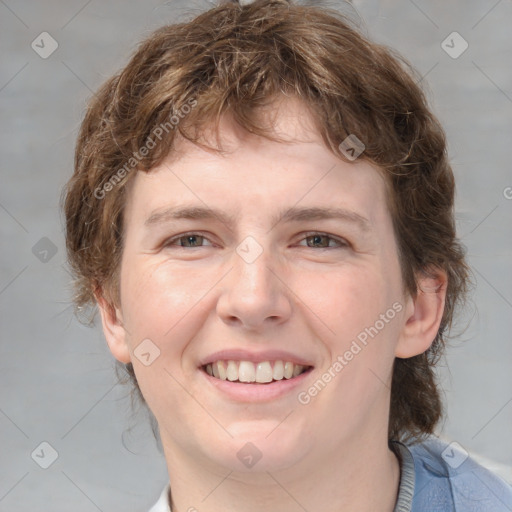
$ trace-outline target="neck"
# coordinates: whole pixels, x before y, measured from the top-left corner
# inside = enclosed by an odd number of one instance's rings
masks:
[[[199,463],[196,458],[178,450],[163,441],[169,471],[172,496],[172,512],[217,512],[221,510],[225,512],[259,512],[263,510],[271,512],[284,510],[296,512],[319,510],[326,512],[338,512],[348,510],[355,512],[379,511],[392,512],[396,503],[400,477],[400,470],[397,458],[388,447],[387,440],[373,437],[374,441],[353,440],[329,455],[322,454],[318,457],[313,454],[292,467],[274,471],[270,469],[240,473],[230,468]]]

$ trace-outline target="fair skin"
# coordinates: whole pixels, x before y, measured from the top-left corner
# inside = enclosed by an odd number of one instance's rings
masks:
[[[209,152],[181,139],[177,145],[178,155],[169,157],[149,173],[137,173],[130,185],[124,220],[125,237],[120,278],[120,304],[113,309],[98,295],[104,331],[110,349],[119,362],[132,362],[142,392],[158,422],[170,477],[173,512],[198,511],[202,512],[311,511],[392,511],[396,501],[400,475],[398,460],[388,448],[387,435],[392,366],[395,357],[410,357],[426,351],[437,333],[444,306],[446,278],[440,271],[437,279],[423,278],[417,298],[404,295],[391,217],[387,207],[384,180],[376,168],[361,159],[347,163],[326,149],[301,104],[290,99],[280,103],[275,128],[294,142],[285,145],[248,134],[225,116],[220,128],[225,155]],[[223,381],[208,374],[202,364],[225,356],[214,353],[232,349],[225,359],[263,361],[292,360],[310,369],[303,375],[266,384]],[[170,219],[145,226],[146,219],[159,210],[186,205],[218,210],[234,218],[231,226],[216,218]],[[365,328],[370,327],[397,302],[403,307],[338,373],[332,370],[334,363]],[[275,216],[292,207],[342,208],[365,219],[363,223],[347,218],[283,220],[276,223]],[[334,378],[306,404],[298,402],[298,394],[308,390],[330,368]],[[148,337],[161,353],[148,367],[133,352]],[[261,458],[250,468],[238,453],[249,441]],[[251,263],[241,256],[259,254]]]

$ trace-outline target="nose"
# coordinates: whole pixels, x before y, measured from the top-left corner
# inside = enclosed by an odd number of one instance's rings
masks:
[[[283,323],[290,318],[292,307],[291,297],[292,293],[286,283],[286,279],[280,267],[277,256],[271,254],[270,248],[260,249],[262,252],[253,261],[254,253],[247,258],[243,250],[243,243],[238,250],[233,252],[232,269],[223,281],[222,291],[217,301],[217,313],[223,321],[231,326],[238,326],[253,331],[259,331]],[[256,250],[252,241],[251,251]]]

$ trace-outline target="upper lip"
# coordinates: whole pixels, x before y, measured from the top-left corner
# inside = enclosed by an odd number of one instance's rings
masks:
[[[313,366],[311,361],[294,353],[282,350],[267,350],[258,352],[239,349],[227,349],[218,351],[201,358],[199,362],[199,366],[203,366],[220,360],[250,361],[254,363],[266,361],[276,361],[280,360],[286,362],[290,362],[304,366]]]

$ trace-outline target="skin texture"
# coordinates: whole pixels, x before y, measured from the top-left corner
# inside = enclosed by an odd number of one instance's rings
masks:
[[[221,127],[224,156],[212,153],[179,139],[176,153],[148,174],[139,172],[130,184],[125,214],[125,243],[121,267],[120,304],[112,309],[98,296],[106,340],[114,357],[123,362],[132,362],[141,390],[159,425],[172,488],[173,511],[187,511],[191,506],[201,511],[356,511],[393,511],[399,483],[399,463],[386,444],[392,366],[395,357],[409,357],[426,351],[436,335],[444,306],[446,275],[439,271],[437,279],[423,278],[417,298],[404,295],[391,218],[386,205],[386,187],[381,172],[365,161],[345,162],[333,155],[323,144],[302,104],[289,98],[272,109],[277,133],[293,141],[287,145],[248,134],[224,116]],[[200,359],[222,349],[241,349],[254,352],[275,349],[290,351],[315,366],[298,388],[276,399],[258,403],[232,400],[212,385],[198,367]],[[307,389],[349,349],[353,340],[398,301],[402,308],[306,406],[298,402],[297,394]],[[362,230],[353,223],[337,219],[274,223],[273,219],[281,210],[291,207],[341,207],[367,218],[369,230]],[[148,228],[143,223],[154,211],[184,204],[219,209],[236,218],[231,228],[216,219],[176,220]],[[160,355],[147,367],[134,356],[134,349],[147,337],[160,349]],[[256,260],[248,264],[235,249],[250,235],[263,251]],[[249,441],[263,456],[252,468],[245,467],[236,454]],[[181,247],[188,239],[169,241],[175,236],[198,231],[195,246]],[[334,239],[318,241],[310,232],[328,233]]]

